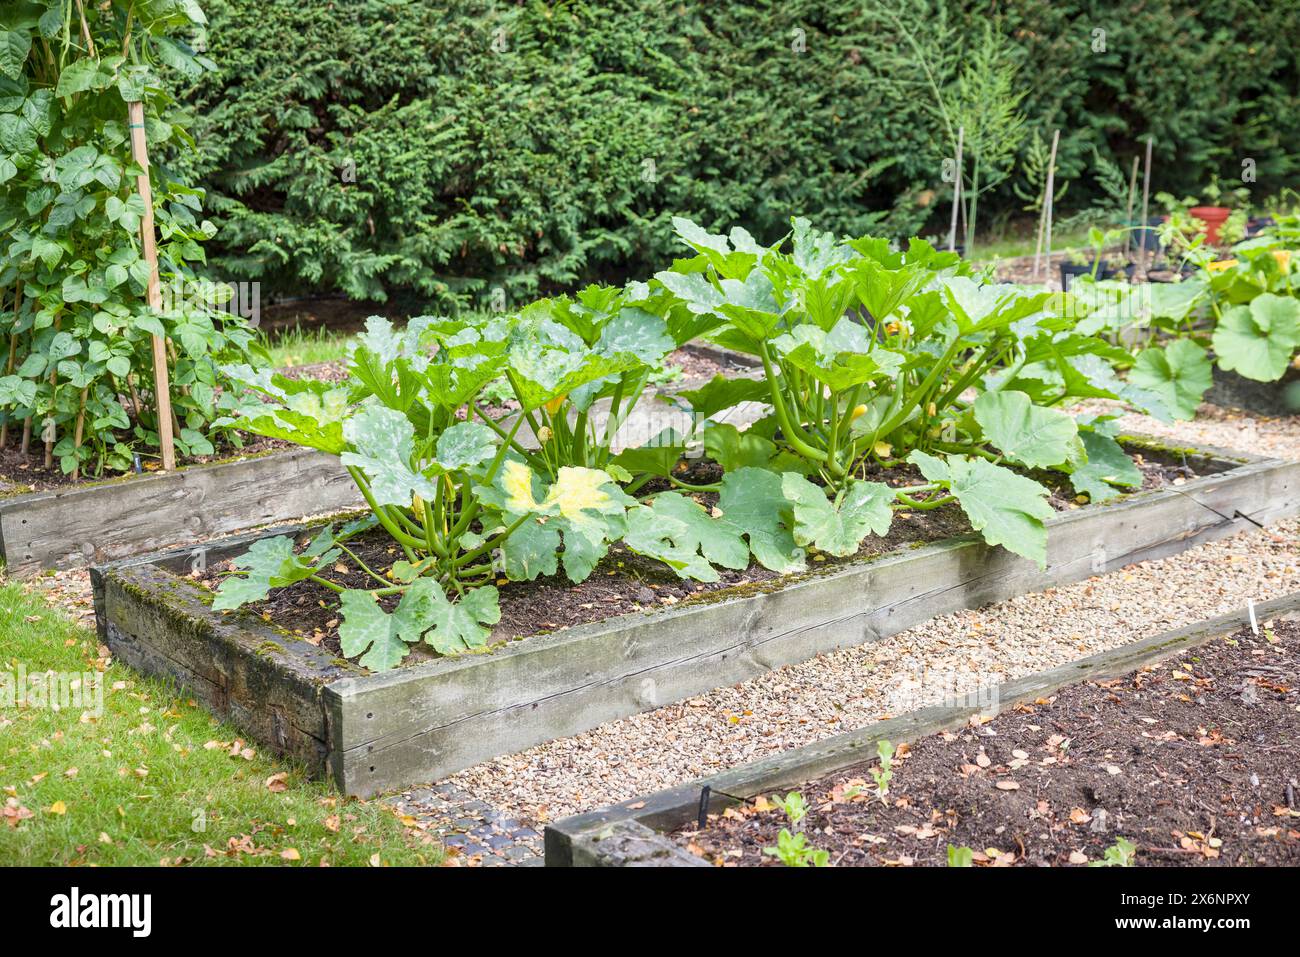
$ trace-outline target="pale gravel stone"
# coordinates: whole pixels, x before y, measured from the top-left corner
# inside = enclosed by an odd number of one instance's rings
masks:
[[[1250,597],[1258,602],[1300,590],[1300,521],[1290,521],[1195,548],[1165,560],[1145,562],[1082,582],[935,619],[887,639],[829,654],[766,674],[737,686],[724,688],[475,766],[449,778],[450,782],[524,821],[542,822],[630,798],[869,724],[890,714],[941,701],[981,684],[989,685],[1056,666],[1157,633],[1242,608]]]
[[[1123,413],[1117,421],[1121,429],[1150,435],[1188,445],[1210,446],[1288,460],[1300,459],[1300,415],[1269,418],[1205,403],[1200,406],[1196,417],[1193,421],[1166,423],[1152,417],[1132,412]],[[1124,412],[1121,403],[1104,400],[1090,400],[1071,410],[1076,413]]]

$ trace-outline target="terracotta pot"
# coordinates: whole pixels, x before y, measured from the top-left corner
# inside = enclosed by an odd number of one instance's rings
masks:
[[[1188,210],[1189,214],[1205,223],[1205,233],[1209,244],[1217,244],[1219,240],[1219,230],[1232,211],[1227,207],[1204,206],[1197,206]]]

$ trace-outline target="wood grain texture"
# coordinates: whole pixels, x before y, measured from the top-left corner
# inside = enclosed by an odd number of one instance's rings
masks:
[[[1257,461],[1185,485],[1057,515],[1049,521],[1048,565],[1045,570],[973,536],[902,551],[764,593],[612,619],[514,643],[490,655],[441,660],[332,684],[324,694],[339,734],[334,762],[338,783],[347,793],[366,795],[421,779],[435,779],[485,760],[758,675],[833,650],[889,636],[940,615],[1071,582],[1139,561],[1166,557],[1192,546],[1253,527],[1241,512],[1264,524],[1300,513],[1300,463]]]
[[[929,707],[793,749],[727,771],[556,822],[545,829],[546,866],[684,866],[677,844],[658,832],[673,830],[697,820],[704,788],[710,789],[708,809],[713,814],[740,800],[792,788],[875,759],[877,742],[910,743],[931,734],[961,727],[977,714],[985,716],[1049,695],[1077,682],[1122,676],[1147,665],[1184,653],[1218,637],[1229,635],[1249,623],[1249,612],[1243,610],[1180,628],[1000,685],[992,707],[988,704]],[[1258,619],[1300,617],[1300,592],[1255,606]]]
[[[295,757],[322,773],[326,768],[329,734],[320,692],[325,683],[361,670],[246,614],[226,616],[211,610],[209,593],[199,585],[147,563],[112,569],[101,577],[103,636],[114,656],[138,671],[172,677],[214,714],[227,719],[277,753]]]
[[[198,542],[277,522],[356,507],[362,502],[351,478],[334,457],[302,449],[207,465],[192,466],[174,472],[126,477],[96,484],[18,495],[0,502],[0,551],[10,576],[25,577],[47,568],[63,568],[106,562],[167,547]]]

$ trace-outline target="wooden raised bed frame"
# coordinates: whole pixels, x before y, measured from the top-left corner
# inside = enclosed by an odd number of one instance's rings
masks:
[[[0,555],[10,576],[27,577],[42,570],[108,562],[130,556],[246,531],[266,525],[358,507],[362,501],[351,478],[335,457],[302,448],[182,468],[176,471],[134,475],[37,492],[23,493],[0,499]]]
[[[700,820],[701,811],[716,812],[744,800],[800,786],[818,778],[874,760],[877,742],[910,743],[932,734],[962,727],[974,716],[986,717],[1051,694],[1069,685],[1121,676],[1150,664],[1190,651],[1218,637],[1230,635],[1251,622],[1249,608],[1145,639],[997,686],[996,707],[979,703],[930,706],[681,785],[623,801],[600,810],[563,819],[545,829],[545,866],[713,866],[685,850],[665,833]],[[1256,619],[1300,618],[1300,592],[1255,606]]]
[[[217,714],[233,719],[260,740],[331,775],[342,792],[364,796],[453,773],[468,766],[841,648],[885,637],[940,615],[1088,577],[1300,513],[1300,464],[1206,450],[1182,450],[1204,475],[1180,487],[1146,491],[1050,518],[1047,570],[970,536],[914,547],[759,589],[750,586],[713,593],[713,600],[665,610],[630,614],[505,644],[490,653],[439,659],[372,676],[245,611],[227,615],[211,612],[211,593],[185,576],[195,559],[190,551],[175,551],[92,569],[99,629],[115,656],[139,670],[173,676]],[[202,554],[209,563],[242,553],[257,534],[214,543]]]

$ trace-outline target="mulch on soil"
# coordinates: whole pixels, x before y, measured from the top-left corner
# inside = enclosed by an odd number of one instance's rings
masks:
[[[948,846],[971,849],[975,866],[1060,865],[1095,863],[1122,837],[1134,844],[1136,865],[1298,865],[1300,856],[1300,621],[1263,622],[1259,636],[1249,628],[1115,680],[1081,683],[956,733],[935,734],[899,751],[884,801],[875,794],[871,763],[829,775],[800,788],[811,809],[800,825],[810,846],[826,850],[833,866],[947,865]],[[693,852],[722,866],[781,866],[762,850],[774,846],[788,818],[766,798],[710,817],[707,827],[680,829],[674,838]]]

